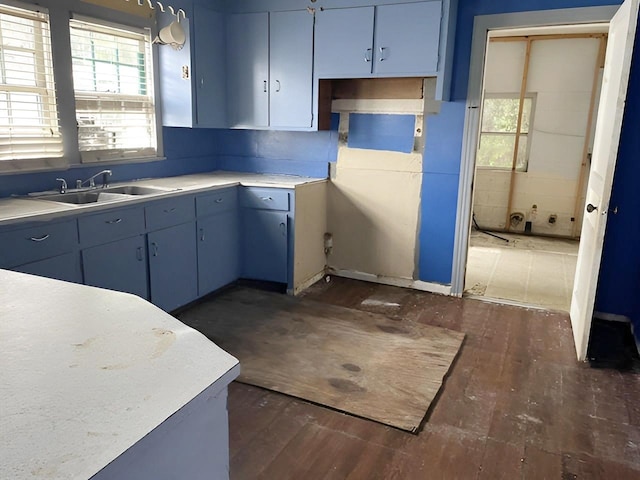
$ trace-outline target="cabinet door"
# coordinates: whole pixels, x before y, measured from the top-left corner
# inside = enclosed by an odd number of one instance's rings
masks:
[[[73,252],[19,266],[11,269],[15,271],[66,281],[76,283],[82,283],[82,273],[80,263],[80,258],[78,252]]]
[[[152,303],[166,311],[171,311],[192,301],[197,297],[197,261],[195,235],[195,222],[191,222],[149,233],[147,237],[149,256],[150,298]]]
[[[259,13],[237,14],[229,15],[227,25],[227,65],[228,75],[227,79],[229,96],[228,101],[228,116],[231,127],[267,127],[269,120],[269,67],[268,62],[269,36],[268,13]]]
[[[242,218],[243,222],[242,235],[242,276],[245,278],[286,283],[288,279],[287,252],[287,212],[282,212],[265,210],[243,209]]]
[[[205,5],[196,4],[193,17],[195,45],[194,54],[194,81],[196,92],[196,122],[199,127],[226,128],[226,102],[225,35],[224,14],[208,9]]]
[[[374,75],[387,75],[436,74],[438,65],[438,54],[442,5],[440,1],[388,5],[376,6],[374,63],[373,68]]]
[[[305,11],[276,12],[270,13],[270,115],[269,119],[271,127],[277,128],[290,127],[311,127],[312,121],[312,92],[313,80],[312,76],[313,60],[313,15]]]
[[[316,76],[323,78],[367,77],[371,76],[373,55],[373,41],[374,7],[359,7],[355,8],[331,9],[316,12],[315,37],[315,53],[314,64]]]
[[[197,248],[198,258],[198,295],[203,296],[236,280],[239,275],[239,262],[238,241],[239,237],[238,226],[238,214],[237,210],[233,210],[198,220],[197,224],[198,244]]]
[[[82,258],[85,284],[108,289],[131,293],[148,300],[148,290],[145,236],[136,236],[85,249],[81,252]]]

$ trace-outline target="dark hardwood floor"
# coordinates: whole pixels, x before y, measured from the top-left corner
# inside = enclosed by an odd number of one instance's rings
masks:
[[[640,479],[640,375],[613,370],[593,369],[576,361],[568,315],[447,297],[332,277],[329,283],[321,281],[302,294],[308,298],[346,307],[372,311],[465,332],[466,340],[420,432],[415,435],[269,391],[237,383],[231,384],[229,394],[231,479],[303,480],[324,479],[575,479]]]

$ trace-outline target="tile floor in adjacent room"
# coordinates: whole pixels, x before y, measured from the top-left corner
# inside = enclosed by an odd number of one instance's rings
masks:
[[[465,295],[504,300],[556,310],[569,311],[571,300],[579,241],[513,234],[495,233],[508,239],[508,243],[479,231],[473,231],[471,235],[465,282]]]
[[[415,435],[277,393],[233,382],[229,394],[231,479],[298,480],[362,480],[579,479],[628,480],[640,478],[640,376],[634,373],[592,368],[576,360],[568,314],[494,304],[466,298],[456,298],[333,277],[329,282],[320,281],[302,294],[309,299],[387,315],[399,321],[419,322],[465,332],[466,339],[420,432]]]

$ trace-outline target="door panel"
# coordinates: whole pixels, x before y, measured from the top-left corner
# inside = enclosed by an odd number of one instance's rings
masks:
[[[243,264],[242,274],[244,278],[286,283],[288,278],[287,255],[287,213],[265,210],[244,209],[243,216],[242,240],[243,244],[242,259]]]
[[[604,69],[602,89],[598,111],[591,167],[586,197],[587,209],[582,227],[570,315],[578,359],[584,360],[586,356],[593,312],[608,210],[620,136],[637,21],[639,0],[626,0],[611,21]]]
[[[442,4],[438,1],[378,6],[376,10],[375,36],[373,70],[375,74],[423,74],[427,72],[437,72]]]
[[[310,127],[312,122],[311,114],[312,108],[312,94],[313,38],[313,15],[306,11],[276,12],[270,13],[270,126],[278,128],[287,127]]]
[[[323,78],[370,77],[373,54],[373,39],[374,7],[359,7],[355,8],[331,9],[316,12],[314,68],[317,76]]]
[[[235,14],[228,17],[227,30],[227,47],[228,57],[227,61],[228,75],[227,79],[229,96],[228,103],[228,114],[231,127],[247,126],[252,127],[268,127],[269,115],[269,34],[268,13],[264,13]]]

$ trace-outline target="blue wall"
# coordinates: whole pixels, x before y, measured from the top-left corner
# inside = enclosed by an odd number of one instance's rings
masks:
[[[338,131],[304,132],[269,131],[245,130],[209,130],[210,138],[217,146],[217,168],[234,171],[287,174],[324,178],[328,176],[328,162],[335,162],[337,158]]]
[[[623,122],[621,137],[610,205],[611,209],[618,207],[618,214],[609,213],[596,300],[596,310],[629,316],[634,324],[636,334],[640,333],[640,253],[638,249],[640,245],[640,196],[637,191],[640,179],[640,24],[636,34],[627,100]]]
[[[136,164],[124,164],[111,166],[104,164],[94,167],[78,167],[69,169],[65,171],[51,171],[47,172],[0,176],[0,197],[5,197],[14,194],[21,195],[36,191],[52,190],[57,184],[55,178],[64,177],[72,188],[76,179],[85,179],[105,168],[109,168],[113,170],[112,182],[121,181],[150,177],[162,177],[204,172],[217,169],[217,145],[211,137],[210,130],[179,128],[163,128],[164,145],[166,160]]]
[[[427,139],[424,154],[424,169],[420,233],[419,274],[421,280],[449,284],[451,280],[459,174],[461,148],[462,144],[474,17],[480,15],[556,9],[621,4],[620,0],[502,0],[459,0],[451,96],[452,101],[442,105],[440,114],[427,118]]]

